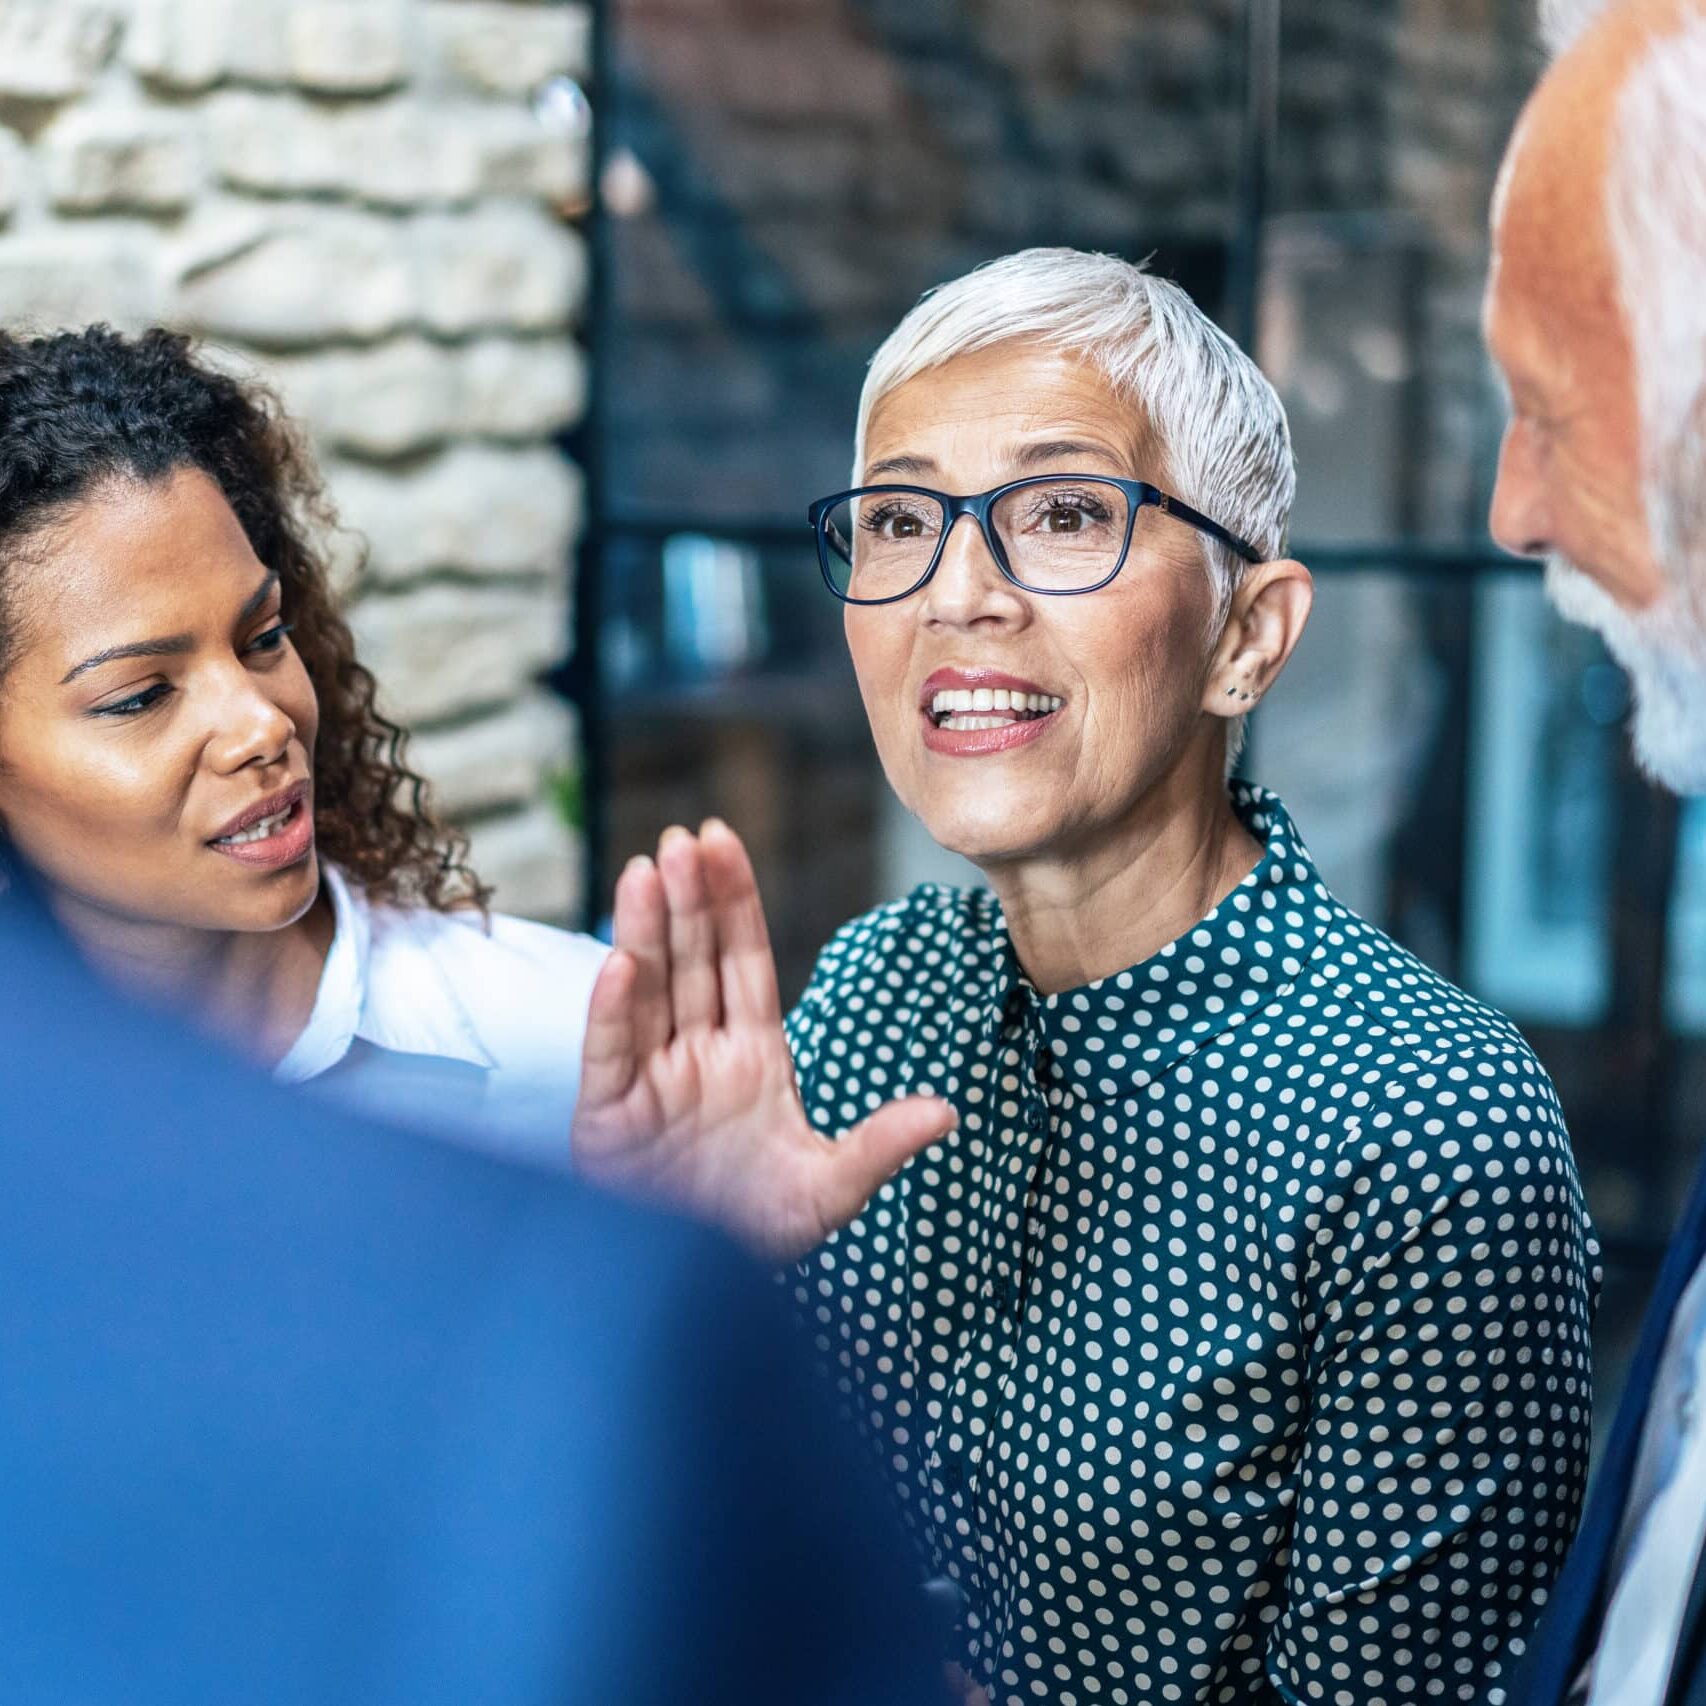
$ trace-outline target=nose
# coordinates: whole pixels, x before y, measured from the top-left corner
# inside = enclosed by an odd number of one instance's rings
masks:
[[[971,627],[987,623],[1012,623],[1022,621],[1030,607],[1020,590],[1005,578],[974,516],[962,515],[951,525],[937,569],[924,590],[924,621],[946,627]]]
[[[1546,490],[1528,433],[1519,420],[1508,423],[1501,446],[1489,521],[1490,531],[1499,546],[1517,555],[1540,556],[1552,549],[1552,524],[1548,510]]]
[[[232,666],[222,672],[211,701],[207,750],[212,766],[222,774],[234,774],[246,768],[263,769],[284,760],[297,729],[293,719],[267,692],[265,682],[258,679],[235,659]]]

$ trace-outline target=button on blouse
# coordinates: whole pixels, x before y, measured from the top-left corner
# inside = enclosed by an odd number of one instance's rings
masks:
[[[1276,797],[1240,785],[1235,808],[1265,849],[1257,868],[1195,928],[1147,961],[1087,987],[1043,998],[1022,974],[993,895],[929,885],[848,925],[827,948],[789,1025],[802,1094],[814,1124],[838,1132],[896,1095],[932,1091],[958,1107],[958,1131],[900,1171],[857,1220],[801,1265],[794,1286],[822,1356],[889,1469],[933,1571],[954,1577],[966,1602],[963,1661],[997,1702],[1498,1703],[1575,1527],[1590,1442],[1589,1336],[1598,1257],[1554,1090],[1511,1024],[1447,983],[1331,897]]]

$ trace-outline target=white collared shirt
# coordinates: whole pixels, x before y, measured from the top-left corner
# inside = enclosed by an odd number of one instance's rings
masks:
[[[608,950],[594,939],[501,914],[485,919],[473,909],[447,913],[375,903],[328,864],[322,875],[334,905],[336,928],[310,1019],[274,1075],[376,1119],[464,1139],[530,1160],[566,1165],[591,989]]]
[[[1614,1565],[1615,1585],[1590,1673],[1578,1681],[1579,1694],[1594,1706],[1662,1706],[1696,1566],[1706,1535],[1706,1277],[1704,1265],[1694,1275],[1675,1312],[1651,1398]]]

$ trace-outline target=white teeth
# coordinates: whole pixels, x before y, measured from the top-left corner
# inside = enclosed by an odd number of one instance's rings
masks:
[[[972,715],[968,716],[951,716],[944,720],[940,726],[945,729],[959,731],[972,731],[1004,728],[1012,726],[1013,721],[1012,717],[1000,717]]]
[[[294,810],[294,806],[258,822],[247,829],[232,835],[219,838],[218,845],[242,845],[266,839],[282,830]]]
[[[1052,713],[1064,704],[1062,697],[1045,694],[1031,694],[1005,689],[980,689],[939,690],[931,699],[929,709],[931,715],[938,719],[950,718],[959,719],[967,713],[1004,712],[1022,718]]]

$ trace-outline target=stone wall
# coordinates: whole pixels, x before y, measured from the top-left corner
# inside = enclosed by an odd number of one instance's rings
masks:
[[[583,507],[581,481],[557,443],[584,409],[585,359],[573,334],[585,290],[585,248],[570,219],[586,200],[584,146],[546,127],[532,99],[552,77],[586,73],[590,8],[556,0],[0,0],[0,320],[10,327],[167,322],[193,331],[259,367],[313,432],[346,530],[333,543],[362,646],[391,712],[420,732],[413,750],[444,811],[473,834],[476,862],[508,909],[562,919],[578,906],[578,847],[547,801],[550,777],[573,760],[566,711],[533,678],[568,649],[569,565]]]

